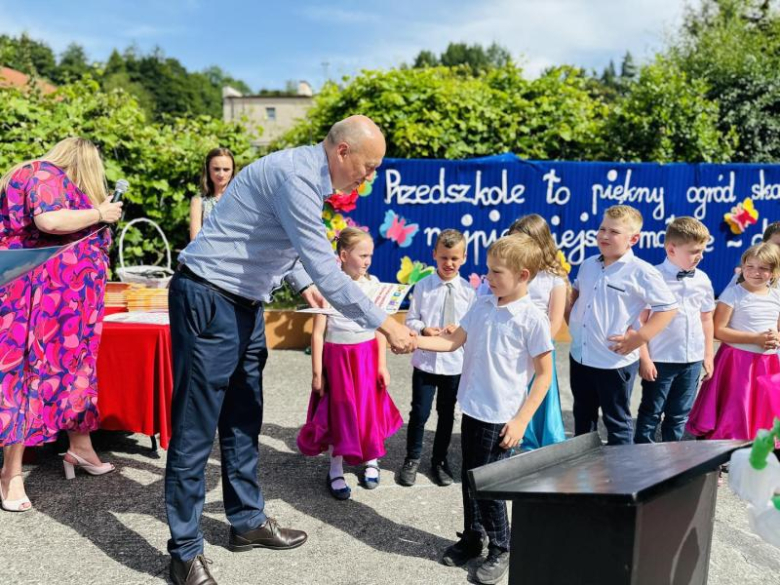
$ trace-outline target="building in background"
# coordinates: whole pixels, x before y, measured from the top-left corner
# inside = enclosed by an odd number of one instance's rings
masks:
[[[256,146],[265,147],[293,127],[295,123],[306,115],[314,100],[311,85],[305,81],[300,81],[295,95],[244,95],[230,86],[223,88],[223,120],[228,121],[237,121],[246,126],[249,131],[255,132],[259,125],[263,130],[260,137],[253,142]]]
[[[0,87],[15,87],[25,89],[30,89],[32,82],[42,93],[47,95],[56,91],[57,87],[50,83],[40,78],[33,78],[19,71],[4,66],[0,66]]]

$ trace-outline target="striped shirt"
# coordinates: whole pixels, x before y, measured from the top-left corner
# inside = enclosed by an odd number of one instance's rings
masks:
[[[368,328],[377,329],[388,315],[372,303],[348,275],[340,270],[321,219],[324,199],[333,192],[324,144],[277,151],[261,158],[241,170],[232,181],[196,237],[179,255],[179,260],[198,275],[226,291],[251,299],[269,302],[274,291],[286,280],[294,290],[299,290],[314,282],[325,297],[341,314]]]

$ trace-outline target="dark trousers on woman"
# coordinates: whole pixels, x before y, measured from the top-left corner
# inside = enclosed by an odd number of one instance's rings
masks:
[[[172,438],[168,453],[165,482],[165,499],[171,538],[168,543],[168,550],[172,557],[186,561],[203,552],[203,536],[200,525],[206,490],[205,472],[217,428],[220,440],[222,485],[224,506],[229,523],[239,533],[248,532],[265,523],[264,500],[257,476],[259,435],[263,416],[262,371],[267,358],[263,306],[234,295],[224,294],[203,281],[178,272],[170,282],[169,305],[173,353],[174,383],[172,410]]]
[[[407,459],[420,459],[422,450],[425,425],[430,415],[434,398],[436,395],[436,409],[438,418],[432,453],[432,463],[437,464],[446,461],[454,423],[454,414],[460,375],[443,375],[433,374],[414,368],[412,380],[412,406],[407,431]]]
[[[574,400],[573,410],[576,436],[598,430],[599,407],[602,413],[604,424],[608,431],[608,445],[627,444],[633,443],[633,424],[630,408],[630,398],[639,365],[638,361],[622,368],[604,369],[583,365],[570,357],[570,383]]]
[[[469,485],[467,471],[509,457],[509,451],[500,447],[501,440],[500,433],[505,423],[489,423],[480,421],[463,414],[461,428],[462,474],[461,481],[464,512],[464,529],[463,538],[473,542],[478,542],[483,533],[487,535],[490,548],[509,552],[510,538],[510,528],[505,501],[477,499]]]

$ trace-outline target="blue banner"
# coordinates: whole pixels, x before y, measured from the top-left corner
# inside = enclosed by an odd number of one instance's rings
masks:
[[[516,217],[535,212],[547,219],[558,245],[572,266],[571,279],[584,259],[597,252],[596,235],[603,211],[611,205],[626,204],[637,208],[645,218],[641,237],[633,252],[654,265],[664,260],[664,235],[667,223],[677,216],[690,215],[704,222],[712,234],[701,268],[711,277],[717,294],[727,285],[743,251],[760,240],[766,224],[780,220],[780,165],[736,164],[688,164],[541,162],[520,160],[512,154],[460,161],[385,159],[366,197],[359,197],[355,211],[343,212],[359,224],[368,227],[377,244],[371,271],[383,281],[395,281],[403,257],[433,265],[432,250],[438,232],[449,227],[459,229],[467,236],[467,262],[460,273],[467,278],[472,273],[486,273],[486,248],[505,232]],[[724,216],[733,212],[737,223],[758,216],[741,234],[733,233]]]

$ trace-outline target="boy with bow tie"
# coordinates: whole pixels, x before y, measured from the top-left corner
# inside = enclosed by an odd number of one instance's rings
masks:
[[[654,442],[662,414],[661,432],[663,441],[677,441],[681,439],[696,393],[702,366],[705,380],[713,374],[713,313],[715,306],[713,287],[707,275],[697,267],[701,260],[710,236],[708,229],[699,221],[691,217],[678,217],[669,224],[665,235],[666,260],[657,267],[669,288],[677,299],[679,310],[669,326],[640,349],[640,375],[642,379],[642,398],[637,419],[635,443]],[[651,312],[648,308],[639,319],[645,321]]]

